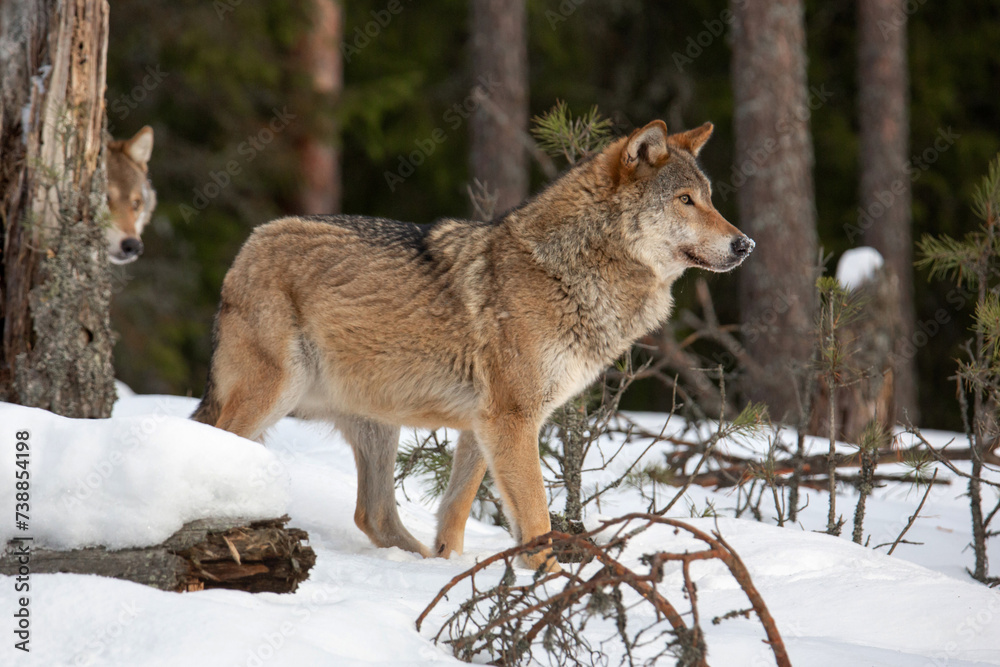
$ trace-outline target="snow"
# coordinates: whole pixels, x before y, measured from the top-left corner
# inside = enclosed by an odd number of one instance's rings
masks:
[[[864,246],[845,251],[838,263],[836,274],[836,278],[841,285],[849,291],[856,289],[873,278],[875,274],[884,264],[884,258],[875,248]]]
[[[100,421],[74,420],[56,416],[43,410],[0,403],[0,424],[4,424],[3,458],[5,474],[0,479],[0,501],[5,508],[15,507],[15,431],[29,431],[30,527],[35,547],[70,549],[101,545],[114,549],[159,544],[187,522],[206,516],[260,518],[281,516],[288,507],[288,482],[275,455],[265,448],[228,433],[169,414],[172,404],[165,399],[152,402],[147,414]],[[12,520],[0,522],[0,543],[5,543],[19,534]]]
[[[167,593],[124,581],[68,574],[31,576],[31,654],[12,649],[13,578],[0,576],[0,616],[7,619],[0,648],[0,665],[246,665],[440,665],[460,663],[430,640],[444,618],[463,599],[456,593],[436,608],[419,633],[413,621],[442,586],[473,563],[513,544],[501,528],[470,519],[465,540],[466,553],[451,560],[423,559],[398,549],[376,549],[353,524],[356,475],[349,447],[328,426],[285,418],[268,436],[267,448],[186,420],[197,403],[189,398],[132,396],[121,398],[110,421],[70,421],[41,411],[0,404],[0,499],[10,508],[14,431],[31,428],[32,536],[52,544],[79,544],[110,536],[121,544],[153,541],[173,524],[210,513],[291,514],[293,525],[307,530],[318,558],[308,580],[292,596],[217,590],[183,594]],[[934,487],[907,540],[892,554],[812,531],[825,524],[826,495],[806,489],[802,525],[778,528],[766,510],[762,521],[734,517],[736,491],[693,487],[669,515],[683,519],[713,504],[720,517],[689,520],[704,531],[718,530],[742,557],[782,633],[794,666],[947,666],[1000,665],[1000,594],[971,581],[962,569],[971,563],[965,483],[943,467],[938,475],[951,483]],[[745,596],[719,562],[692,564],[712,666],[774,664],[757,621],[741,618],[710,624],[711,617],[748,606]],[[865,530],[873,545],[893,540],[914,510],[924,490],[895,483],[878,490],[869,501]],[[403,520],[417,538],[429,543],[435,534],[434,504],[421,480],[411,480],[397,495]],[[651,490],[623,484],[590,507],[587,524],[647,507]],[[622,559],[640,571],[640,554],[694,544],[663,526],[636,536]],[[60,500],[116,451],[123,457],[73,515]],[[648,443],[629,442],[605,470],[584,473],[588,491],[621,475]],[[679,568],[669,566],[659,590],[683,610]],[[767,447],[765,435],[719,445],[741,455]],[[847,489],[837,497],[848,535],[856,496]],[[648,431],[660,433],[665,416],[638,413],[629,417]],[[610,458],[618,447],[610,437],[588,462]],[[673,417],[667,433],[689,438],[688,425]],[[661,442],[644,455],[649,464],[658,461],[669,446]],[[650,611],[636,606],[635,625],[651,620]],[[129,444],[143,423],[152,427],[139,444]],[[954,434],[924,433],[939,447]],[[656,492],[660,506],[676,492],[662,486]],[[827,444],[809,438],[809,448],[821,452]],[[13,516],[0,521],[6,540]],[[899,466],[880,466],[880,472],[899,471]],[[991,562],[1000,563],[1000,551],[993,549]],[[782,432],[785,442],[794,442],[794,433]]]
[[[135,393],[128,385],[121,381],[116,379],[115,382],[115,388],[119,399],[124,398],[130,398],[135,396]]]

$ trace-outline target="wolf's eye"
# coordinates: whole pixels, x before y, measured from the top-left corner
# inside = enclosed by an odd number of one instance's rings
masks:
[[[691,197],[689,195],[685,194],[679,197],[679,199],[683,204],[688,205],[693,205],[693,201]]]
[[[138,210],[140,209],[142,205],[142,201],[139,199],[134,199],[131,204],[133,209],[134,210]]]

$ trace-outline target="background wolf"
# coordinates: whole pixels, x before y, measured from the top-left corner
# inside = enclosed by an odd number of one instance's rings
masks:
[[[577,165],[528,202],[489,223],[445,219],[427,227],[388,220],[347,216],[283,218],[255,229],[225,278],[215,329],[215,347],[206,393],[193,418],[254,440],[286,414],[333,421],[352,446],[359,474],[355,521],[377,546],[396,546],[425,555],[462,553],[465,524],[480,481],[489,466],[518,539],[525,543],[550,529],[537,445],[538,430],[553,410],[596,379],[601,370],[667,317],[671,308],[670,285],[690,266],[722,272],[736,267],[752,250],[753,242],[722,218],[712,205],[710,184],[694,160],[713,129],[711,124],[669,137],[664,122],[655,121]],[[400,522],[395,505],[393,473],[400,426],[461,429],[449,484],[439,511],[438,534],[430,552]],[[556,567],[545,550],[528,559],[528,565]]]
[[[106,232],[109,258],[112,263],[123,264],[135,261],[144,250],[140,237],[143,229],[150,219],[156,204],[156,196],[148,177],[148,164],[153,146],[153,128],[145,126],[129,139],[109,141],[107,154],[108,202],[111,214],[111,223]]]

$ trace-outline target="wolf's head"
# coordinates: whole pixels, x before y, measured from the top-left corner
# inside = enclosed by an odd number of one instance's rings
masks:
[[[666,277],[675,277],[689,267],[697,267],[717,272],[729,271],[739,265],[754,249],[754,242],[723,218],[712,204],[710,183],[696,163],[696,158],[713,131],[713,125],[708,123],[687,132],[668,134],[665,122],[657,120],[619,140],[604,150],[600,156],[606,169],[624,220],[630,220],[625,230],[632,242],[633,251],[647,264]]]
[[[108,184],[108,200],[111,216],[111,223],[106,232],[110,262],[124,264],[136,260],[144,249],[140,236],[144,227],[149,221],[156,204],[155,193],[147,177],[147,166],[153,146],[153,129],[146,125],[130,139],[108,142],[107,162]]]

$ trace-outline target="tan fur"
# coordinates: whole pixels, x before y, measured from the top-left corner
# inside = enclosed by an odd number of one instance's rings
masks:
[[[734,268],[748,255],[754,244],[713,209],[709,183],[694,161],[712,125],[668,137],[663,122],[655,121],[576,166],[528,202],[490,223],[445,219],[427,227],[378,219],[343,216],[283,218],[255,229],[224,280],[208,389],[195,418],[254,440],[287,414],[333,421],[344,431],[355,452],[360,478],[355,521],[377,546],[399,546],[426,555],[430,553],[403,528],[396,513],[392,471],[399,425],[461,429],[452,476],[441,506],[434,555],[462,552],[464,528],[477,488],[487,468],[492,472],[518,540],[526,542],[550,529],[537,443],[539,428],[555,408],[594,381],[600,371],[668,316],[672,302],[669,288],[687,267],[696,266],[719,272]],[[529,565],[556,567],[545,550],[529,559]]]
[[[106,232],[110,262],[124,264],[136,260],[144,249],[140,237],[156,205],[155,193],[147,177],[149,161],[153,145],[153,129],[146,125],[130,139],[109,141],[107,149],[108,199],[112,222]]]

